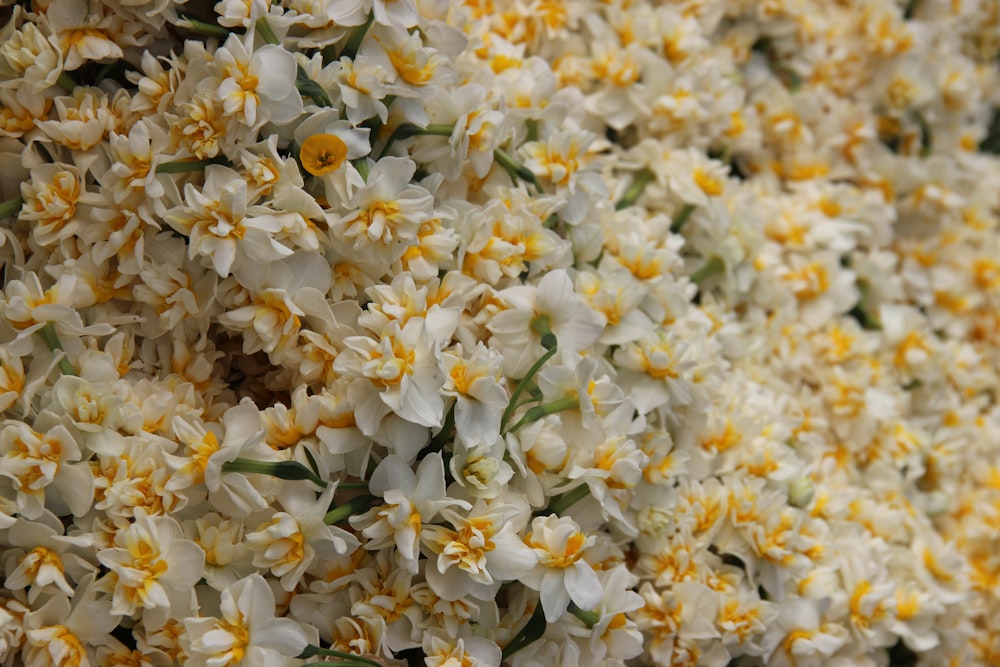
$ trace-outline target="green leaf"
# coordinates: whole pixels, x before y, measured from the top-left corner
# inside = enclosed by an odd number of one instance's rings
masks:
[[[544,634],[547,625],[540,601],[536,607],[533,614],[525,625],[518,633],[502,650],[502,660],[508,660],[513,654],[537,640]]]

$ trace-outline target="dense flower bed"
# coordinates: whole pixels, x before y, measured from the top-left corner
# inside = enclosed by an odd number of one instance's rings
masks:
[[[672,0],[221,0],[37,0],[0,6],[0,411],[0,664],[141,667],[425,664],[429,667],[652,665],[1000,665],[1000,160],[1000,3],[996,0]]]

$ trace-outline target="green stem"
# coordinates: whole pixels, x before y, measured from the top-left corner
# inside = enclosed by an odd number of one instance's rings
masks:
[[[333,525],[342,521],[359,511],[369,509],[377,498],[376,496],[369,494],[365,494],[356,497],[333,509],[327,512],[324,518],[324,523],[328,525]]]
[[[57,85],[67,91],[71,93],[77,86],[76,82],[71,78],[69,74],[64,71],[59,76],[57,80]]]
[[[541,334],[542,344],[546,351],[529,369],[525,376],[519,381],[512,394],[507,407],[502,415],[501,424],[501,433],[506,433],[505,429],[518,405],[518,400],[523,392],[533,385],[533,378],[545,363],[556,354],[558,348],[556,338],[550,330],[547,315],[534,318],[531,324],[532,329]]]
[[[857,281],[857,286],[859,293],[859,299],[856,305],[848,314],[854,317],[863,328],[870,330],[881,330],[882,326],[877,316],[871,314],[870,293],[870,284],[865,280],[862,279]]]
[[[23,204],[23,200],[20,196],[16,198],[0,203],[0,220],[2,220],[19,213]]]
[[[568,608],[568,611],[586,625],[587,628],[591,629],[596,626],[600,619],[600,614],[592,611],[586,611],[580,608],[574,603],[571,602]]]
[[[374,20],[374,13],[370,12],[365,23],[355,28],[352,32],[344,48],[341,52],[339,58],[345,57],[353,60],[359,51],[361,44]]]
[[[427,454],[435,452],[440,452],[454,430],[455,420],[455,407],[458,401],[454,401],[446,414],[444,423],[438,433],[431,439],[426,447],[421,452],[421,458]]]
[[[255,27],[257,32],[267,44],[278,45],[280,42],[267,21],[266,18],[261,18],[256,21]]]
[[[343,490],[368,490],[370,485],[366,482],[345,482],[338,484],[337,489],[338,491]]]
[[[500,148],[494,148],[494,158],[511,176],[515,183],[518,178],[532,184],[539,194],[543,194],[544,190],[534,173],[517,161],[510,155]]]
[[[324,656],[340,658],[340,659],[373,667],[383,667],[382,664],[369,658],[355,654],[343,652],[311,645],[308,645],[296,658],[301,659],[305,659],[317,656]]]
[[[385,156],[394,143],[399,140],[404,140],[417,135],[420,129],[417,125],[405,123],[396,127],[390,135],[379,154],[379,158]]]
[[[322,487],[326,487],[328,483],[307,467],[296,461],[270,462],[238,458],[223,464],[222,472],[231,472],[265,474],[287,480],[308,480]]]
[[[648,168],[644,168],[636,173],[632,183],[615,205],[615,210],[621,210],[634,204],[641,195],[645,188],[655,177],[654,173]]]
[[[676,234],[680,232],[684,225],[695,210],[696,206],[692,204],[685,204],[679,212],[672,222],[670,230],[671,232]]]
[[[695,283],[700,283],[706,279],[723,271],[725,267],[722,259],[717,256],[713,256],[703,267],[691,275],[690,280]]]
[[[380,154],[380,158],[386,155],[393,144],[399,140],[404,140],[416,136],[435,136],[450,137],[454,131],[454,126],[445,124],[433,124],[423,128],[414,124],[409,123],[405,123],[398,126],[392,133],[386,142]]]
[[[553,497],[547,507],[536,513],[540,515],[547,515],[554,514],[559,515],[578,501],[590,494],[589,486],[583,483],[582,485],[564,493]]]
[[[502,649],[502,660],[506,662],[513,654],[537,640],[544,634],[547,624],[544,615],[543,609],[539,601],[532,615],[515,637]]]
[[[184,160],[159,164],[155,170],[157,174],[172,174],[202,171],[209,165],[218,164],[229,166],[232,164],[225,157],[221,156],[199,160]]]
[[[301,65],[298,65],[295,84],[299,93],[312,99],[314,103],[320,106],[329,107],[333,106],[332,102],[325,90],[317,83],[309,77],[307,73]]]
[[[528,119],[526,122],[527,133],[526,140],[529,142],[534,142],[538,140],[539,136],[539,124],[537,119]]]
[[[55,353],[63,353],[58,363],[61,372],[65,375],[78,375],[76,370],[69,361],[65,354],[65,352],[57,333],[53,322],[47,322],[39,331],[40,336],[46,344],[49,350]]]
[[[353,160],[351,163],[357,170],[362,177],[365,182],[367,182],[369,174],[369,167],[367,158],[363,157]]]
[[[524,425],[542,418],[548,415],[560,412],[579,408],[579,398],[576,396],[567,396],[547,403],[535,406],[528,410],[525,414],[508,432],[513,433],[517,431]]]
[[[219,38],[221,40],[227,39],[232,32],[228,29],[190,17],[181,15],[176,25],[180,28],[198,34],[206,36]]]

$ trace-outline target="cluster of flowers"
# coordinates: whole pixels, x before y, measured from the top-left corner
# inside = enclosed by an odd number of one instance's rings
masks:
[[[520,667],[654,665],[994,665],[1000,663],[1000,161],[994,155],[1000,99],[1000,4],[995,0],[848,0],[816,6],[793,0],[223,0],[208,10],[172,0],[37,0],[0,7],[0,404],[0,661],[3,665],[276,667],[283,665]]]

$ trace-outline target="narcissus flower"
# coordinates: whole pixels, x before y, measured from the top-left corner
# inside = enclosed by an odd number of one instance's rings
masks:
[[[332,134],[317,134],[307,138],[300,148],[300,160],[305,170],[315,176],[321,176],[336,170],[342,165],[348,154],[348,145],[339,137]]]

